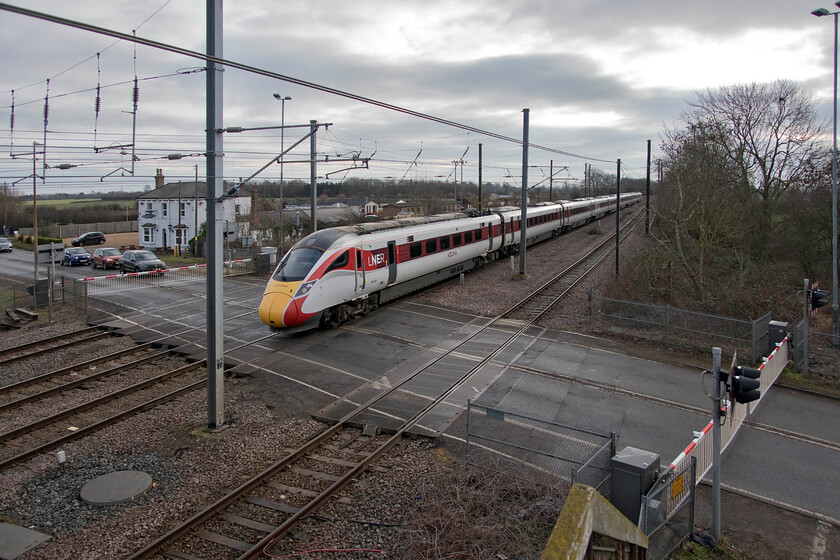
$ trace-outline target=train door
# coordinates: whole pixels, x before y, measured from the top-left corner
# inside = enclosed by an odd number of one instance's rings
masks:
[[[363,250],[362,246],[356,247],[355,272],[355,292],[357,293],[364,290],[366,283],[363,254]]]
[[[396,249],[395,241],[388,241],[387,247],[388,251],[388,276],[389,274],[387,285],[391,285],[395,282],[397,274]]]

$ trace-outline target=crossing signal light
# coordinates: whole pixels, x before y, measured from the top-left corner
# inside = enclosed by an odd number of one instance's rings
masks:
[[[812,312],[817,310],[819,308],[830,304],[828,297],[829,298],[831,296],[831,292],[825,290],[817,289],[809,290],[809,295],[811,304],[811,308]]]
[[[761,370],[743,366],[737,366],[733,368],[731,379],[731,390],[732,398],[736,402],[744,404],[760,399],[760,390],[759,392]]]

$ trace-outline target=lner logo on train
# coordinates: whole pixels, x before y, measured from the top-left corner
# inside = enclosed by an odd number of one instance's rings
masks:
[[[366,269],[378,269],[387,266],[387,249],[380,249],[374,251],[366,252]]]

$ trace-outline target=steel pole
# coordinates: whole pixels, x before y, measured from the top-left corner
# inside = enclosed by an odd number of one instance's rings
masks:
[[[840,337],[840,307],[838,303],[838,242],[837,219],[837,178],[838,166],[837,143],[837,75],[838,53],[838,17],[838,13],[834,13],[834,44],[833,122],[832,186],[832,270],[833,274],[832,293],[833,298],[832,311],[832,341],[834,345],[838,345],[838,337]]]
[[[37,202],[36,189],[37,182],[36,161],[36,150],[37,142],[33,142],[33,219],[34,269],[33,292],[33,310],[37,310],[37,296],[36,294],[39,277],[38,258]]]
[[[615,257],[615,276],[619,277],[620,259],[620,255],[619,251],[620,247],[620,197],[621,191],[620,184],[621,160],[617,159],[617,164],[616,201],[616,226]]]
[[[647,154],[646,177],[646,202],[645,225],[645,234],[649,236],[650,230],[650,218],[649,214],[650,210],[650,198],[651,176],[651,140],[647,140]]]
[[[283,255],[283,231],[284,189],[284,138],[285,104],[286,98],[284,95],[281,99],[281,145],[280,168],[280,200],[279,229],[280,235],[279,252],[278,261]]]
[[[223,334],[223,295],[221,209],[217,201],[224,193],[223,176],[223,143],[221,129],[223,125],[223,68],[215,62],[208,59],[206,77],[206,175],[207,271],[206,290],[207,354],[207,384],[208,428],[221,430],[224,426],[224,357]],[[214,59],[222,59],[222,39],[223,35],[222,18],[222,0],[206,0],[206,17],[207,55]]]
[[[519,261],[520,265],[519,275],[524,275],[526,270],[526,243],[527,215],[526,211],[527,205],[528,156],[529,134],[529,108],[523,109],[523,142],[522,165],[522,183],[520,233],[520,257]]]
[[[721,531],[720,512],[720,498],[721,482],[720,478],[721,444],[720,412],[721,406],[720,374],[721,360],[721,349],[717,347],[712,348],[714,377],[712,401],[713,445],[713,452],[712,475],[713,480],[712,527],[712,535],[716,543],[720,538]]]
[[[316,158],[316,133],[318,126],[316,120],[310,120],[310,129],[311,133],[310,140],[310,171],[311,193],[311,216],[310,233],[317,232],[316,205],[317,207]]]

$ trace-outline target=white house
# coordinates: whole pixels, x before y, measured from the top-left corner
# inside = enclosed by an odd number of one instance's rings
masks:
[[[379,204],[374,201],[368,201],[364,207],[364,215],[375,215],[379,214],[380,208]]]
[[[171,248],[177,245],[183,247],[200,231],[206,220],[206,186],[204,182],[172,182],[163,184],[163,178],[159,171],[156,180],[156,188],[138,197],[138,208],[139,244],[147,249]],[[225,199],[219,205],[220,217],[228,225],[224,230],[236,237],[240,235],[239,227],[243,225],[250,229],[251,201],[250,190],[243,187],[233,196]]]

